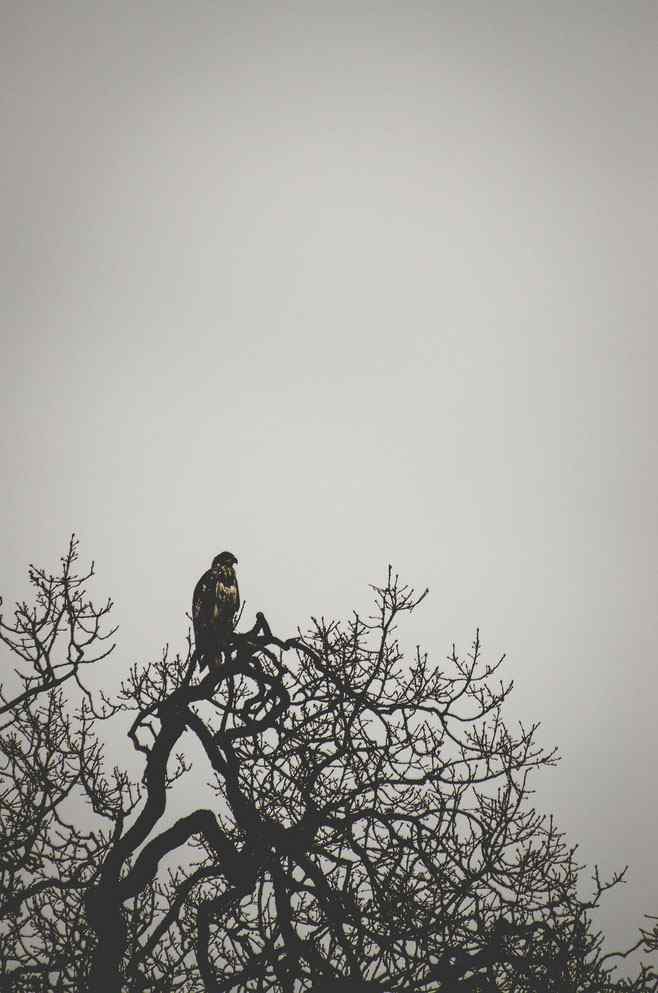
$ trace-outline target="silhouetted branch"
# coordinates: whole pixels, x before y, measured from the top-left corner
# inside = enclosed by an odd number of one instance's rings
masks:
[[[114,699],[92,691],[80,676],[81,666],[106,658],[104,626],[111,604],[96,610],[83,591],[87,576],[74,574],[78,543],[73,538],[58,577],[31,569],[35,605],[19,604],[12,626],[0,619],[0,639],[20,663],[17,690],[1,697],[6,724],[0,740],[0,987],[17,992],[48,983],[60,993],[172,993],[623,993],[658,993],[658,975],[646,962],[633,979],[614,979],[612,963],[640,949],[657,950],[656,926],[629,949],[605,954],[589,917],[608,891],[623,882],[624,870],[603,881],[595,868],[589,897],[579,891],[582,868],[552,820],[529,806],[531,773],[556,763],[556,754],[537,745],[535,724],[508,727],[502,714],[513,685],[498,678],[503,661],[485,662],[479,632],[465,658],[453,650],[439,666],[419,649],[407,658],[397,638],[398,627],[427,597],[402,584],[390,566],[384,585],[374,588],[374,613],[345,623],[314,618],[309,631],[280,639],[260,611],[250,629],[226,637],[214,665],[201,677],[189,630],[184,654],[164,650],[155,662],[130,666]],[[172,822],[167,816],[171,789],[191,768],[183,743],[188,732],[196,741],[213,782]],[[121,718],[144,772],[138,782],[115,765],[109,773],[98,730]],[[64,698],[63,684],[82,687],[75,707]]]

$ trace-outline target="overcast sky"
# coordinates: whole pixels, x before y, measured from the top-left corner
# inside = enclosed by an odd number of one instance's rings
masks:
[[[507,651],[506,674],[517,683],[509,717],[542,721],[541,741],[560,747],[564,762],[536,779],[537,807],[554,812],[584,861],[609,871],[631,863],[630,882],[600,918],[612,941],[631,942],[644,913],[658,914],[656,695],[656,342],[658,10],[654,2],[405,3],[23,3],[2,5],[2,337],[1,402],[3,459],[1,591],[9,600],[25,594],[28,561],[55,567],[72,531],[80,533],[82,559],[96,559],[99,594],[115,598],[121,638],[112,669],[120,675],[134,659],[156,657],[165,641],[182,646],[193,584],[219,550],[234,551],[248,619],[262,608],[283,636],[314,614],[341,616],[368,604],[368,584],[383,580],[388,563],[432,596],[401,634],[442,659],[453,641],[466,652],[478,624],[490,660]]]

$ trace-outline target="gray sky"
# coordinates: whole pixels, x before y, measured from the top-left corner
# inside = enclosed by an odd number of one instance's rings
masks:
[[[658,913],[656,765],[656,402],[652,388],[656,357],[658,7],[653,2],[485,3],[186,3],[5,3],[1,17],[3,367],[0,371],[3,463],[1,591],[23,596],[28,561],[55,566],[72,530],[80,534],[82,558],[96,560],[101,594],[114,597],[121,633],[113,673],[183,640],[193,584],[216,552],[234,550],[248,618],[262,608],[284,635],[314,614],[343,615],[368,603],[367,584],[384,579],[387,563],[432,596],[405,635],[442,659],[453,640],[466,652],[477,624],[490,658],[508,652],[507,675],[517,682],[509,717],[542,721],[542,742],[560,745],[563,763],[537,779],[537,807],[554,811],[584,860],[610,870],[631,863],[630,883],[600,918],[612,941],[630,942],[644,912]]]

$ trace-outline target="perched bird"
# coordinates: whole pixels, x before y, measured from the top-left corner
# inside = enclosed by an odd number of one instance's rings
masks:
[[[213,559],[210,569],[206,571],[197,583],[193,593],[192,615],[197,653],[201,670],[207,665],[212,668],[219,661],[222,650],[230,638],[233,631],[234,617],[240,606],[239,590],[234,565],[239,560],[230,552],[224,551]]]

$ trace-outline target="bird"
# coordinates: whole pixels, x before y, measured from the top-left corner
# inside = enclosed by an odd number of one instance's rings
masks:
[[[200,668],[208,667],[212,668],[218,663],[223,649],[232,635],[235,614],[239,611],[240,601],[238,583],[234,567],[238,560],[230,551],[224,551],[214,557],[210,567],[197,582],[193,593],[192,612],[196,650]]]

